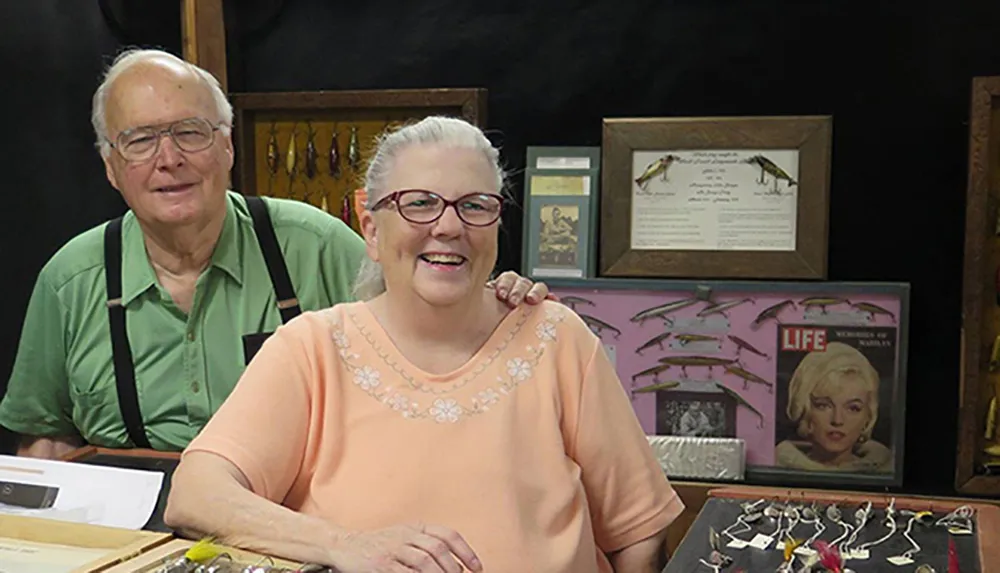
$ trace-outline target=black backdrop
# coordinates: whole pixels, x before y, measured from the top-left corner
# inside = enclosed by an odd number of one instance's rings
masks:
[[[912,291],[905,489],[912,492],[951,493],[954,475],[964,203],[966,180],[969,87],[973,75],[1000,75],[1000,1],[955,0],[950,3],[823,0],[736,2],[705,0],[576,2],[568,0],[515,1],[489,4],[456,0],[333,2],[325,0],[227,0],[231,91],[452,87],[487,87],[489,125],[502,145],[509,169],[522,169],[526,145],[600,145],[601,117],[831,114],[834,118],[829,274],[831,280],[909,281]],[[106,182],[89,127],[89,103],[102,64],[124,43],[154,44],[180,53],[177,0],[74,1],[4,2],[0,10],[0,54],[4,72],[5,129],[2,144],[5,202],[0,243],[8,269],[0,309],[0,386],[10,371],[27,300],[36,272],[69,236],[120,213],[125,206]],[[501,267],[519,266],[519,212],[506,218],[507,242],[501,252]],[[276,19],[269,10],[284,4]],[[121,21],[109,26],[106,13]]]

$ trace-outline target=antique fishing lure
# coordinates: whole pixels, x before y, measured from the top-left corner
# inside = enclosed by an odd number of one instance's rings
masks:
[[[768,387],[769,393],[773,393],[773,383],[762,378],[742,368],[732,364],[725,366],[725,371],[738,377],[744,380],[744,389],[748,388],[748,383],[752,382],[764,385]]]
[[[330,149],[328,154],[329,172],[335,179],[339,179],[341,175],[340,160],[338,133],[335,125],[331,138]]]
[[[635,179],[635,183],[643,190],[645,191],[649,181],[658,175],[662,176],[660,180],[667,181],[666,174],[669,168],[678,158],[670,153],[659,158],[647,165],[643,172],[639,177]]]
[[[782,310],[790,305],[794,307],[795,303],[791,300],[785,300],[769,307],[760,312],[751,324],[751,328],[755,328],[767,320],[772,319],[781,324],[777,317]]]
[[[578,315],[592,330],[596,329],[595,332],[599,337],[604,330],[610,330],[616,339],[621,335],[621,331],[617,328],[610,324],[594,317],[584,314],[577,313]]]
[[[841,304],[851,304],[849,300],[845,298],[835,297],[810,297],[799,301],[799,305],[807,308],[817,306],[821,308],[821,312],[825,314],[827,312],[826,307]]]
[[[297,134],[294,127],[289,140],[289,146],[286,154],[285,169],[289,179],[287,194],[288,197],[292,197],[292,192],[293,180],[297,170],[297,163],[298,159],[296,145],[296,138]]]
[[[345,193],[342,201],[341,208],[341,214],[340,218],[349,226],[351,226],[351,200],[350,193]]]
[[[726,394],[731,397],[740,405],[748,409],[759,418],[758,428],[763,428],[765,422],[764,415],[738,393],[722,384],[717,384],[717,387]]]
[[[272,121],[266,149],[266,155],[268,170],[271,175],[277,174],[279,163],[279,154],[277,138],[277,130],[274,122]]]
[[[658,382],[658,375],[663,372],[667,370],[672,366],[669,365],[659,365],[647,369],[637,373],[632,376],[633,383],[637,378],[645,376],[652,375],[654,382]]]
[[[765,173],[772,176],[774,183],[774,192],[778,192],[777,185],[779,179],[787,181],[787,186],[790,187],[798,184],[790,175],[777,165],[773,161],[762,155],[755,155],[745,160],[746,163],[759,166],[761,169],[761,175],[758,183],[762,185],[766,184],[764,177]]]
[[[287,174],[292,177],[296,171],[297,163],[296,138],[297,134],[294,127],[289,140],[288,150],[287,148],[286,154],[285,169]]]
[[[357,171],[360,163],[360,151],[358,137],[358,128],[355,126],[351,126],[350,131],[350,135],[348,151],[348,163],[353,171]]]
[[[851,307],[861,311],[869,313],[869,315],[873,317],[877,314],[888,315],[894,323],[897,319],[892,312],[880,306],[866,302],[851,303]]]
[[[683,346],[693,342],[702,342],[716,341],[720,340],[716,337],[708,335],[696,334],[680,334],[675,337]]]
[[[671,320],[665,317],[666,314],[692,305],[698,303],[702,299],[696,298],[682,299],[684,300],[675,301],[647,309],[643,310],[631,317],[630,322],[639,322],[640,326],[646,320],[653,318],[659,317],[669,324]]]
[[[641,355],[643,350],[647,350],[653,346],[657,346],[664,351],[663,342],[673,334],[668,331],[655,336],[641,345],[635,351],[635,353]]]
[[[306,148],[305,167],[305,171],[307,178],[312,179],[317,175],[317,163],[318,155],[315,143],[315,137],[316,133],[311,126],[311,122],[307,122],[308,138]]]
[[[659,362],[670,365],[686,367],[691,366],[725,366],[735,363],[736,359],[706,356],[671,356],[659,359]]]
[[[320,208],[324,211],[329,213],[328,203],[327,198],[327,193],[325,190],[321,190],[322,197],[321,204]]]
[[[581,297],[570,295],[564,297],[560,297],[559,301],[568,306],[572,309],[575,310],[576,305],[581,304],[592,306],[596,306],[595,303],[588,299]]]
[[[225,555],[220,547],[216,546],[210,539],[202,539],[190,547],[180,558],[166,564],[158,569],[156,573],[188,573],[202,565],[213,561],[221,555]]]
[[[748,342],[734,335],[727,335],[727,338],[733,342],[737,347],[737,355],[739,355],[740,351],[745,350],[769,360],[771,359],[769,355],[759,350]]]
[[[665,382],[660,382],[638,388],[632,390],[633,393],[653,393],[674,388],[680,385],[680,382],[676,381],[669,381]]]
[[[752,298],[745,298],[745,299],[729,301],[721,303],[714,304],[703,309],[697,313],[697,316],[702,318],[714,314],[722,314],[728,317],[725,313],[729,310],[744,303],[749,302],[753,303]]]

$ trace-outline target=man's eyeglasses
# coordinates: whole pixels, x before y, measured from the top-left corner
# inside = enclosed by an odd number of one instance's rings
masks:
[[[428,224],[437,221],[449,206],[454,208],[460,220],[467,225],[478,227],[489,226],[499,219],[505,198],[499,194],[485,193],[472,193],[464,195],[452,201],[446,199],[435,193],[424,190],[404,190],[391,193],[379,200],[370,210],[374,211],[383,208],[393,202],[399,214],[407,221],[419,224]]]
[[[114,142],[108,142],[126,161],[145,161],[156,155],[159,149],[160,143],[164,134],[168,134],[176,147],[185,152],[197,152],[209,148],[214,141],[214,134],[222,125],[215,125],[202,118],[188,118],[173,123],[162,129],[145,126],[126,130],[120,133]]]

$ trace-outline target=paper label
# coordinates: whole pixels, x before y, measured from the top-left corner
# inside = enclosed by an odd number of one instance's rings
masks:
[[[746,541],[733,538],[727,545],[727,547],[737,549],[741,549],[745,548],[748,544]]]
[[[949,527],[948,532],[953,535],[971,535],[972,531],[968,529],[963,528],[959,528]]]
[[[781,551],[783,551],[785,546],[785,543],[781,541],[780,541],[775,545],[776,550]]]
[[[870,554],[868,549],[854,549],[847,552],[846,558],[856,560],[866,560],[870,558]]]
[[[887,561],[895,565],[900,566],[911,564],[914,562],[911,558],[903,556],[896,556],[887,558]]]
[[[803,557],[811,557],[817,553],[814,549],[808,548],[809,547],[800,546],[793,551],[793,553],[799,555]]]
[[[773,538],[762,534],[757,534],[754,539],[749,542],[749,546],[762,550],[766,549],[773,542]]]

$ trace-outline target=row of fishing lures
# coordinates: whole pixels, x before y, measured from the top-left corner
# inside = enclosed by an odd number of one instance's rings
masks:
[[[270,557],[263,557],[253,564],[241,563],[236,562],[224,549],[207,540],[203,540],[198,542],[186,551],[182,557],[169,560],[154,570],[155,573],[335,573],[332,569],[322,565],[308,564],[295,568],[276,566]]]
[[[305,148],[304,174],[309,179],[315,178],[319,173],[319,154],[315,141],[316,132],[312,127],[311,122],[307,122],[308,137]],[[334,127],[327,155],[328,174],[337,180],[342,176],[340,148],[338,130]],[[273,176],[278,174],[280,166],[280,154],[275,123],[272,122],[266,150],[266,162],[269,173]],[[284,168],[287,175],[292,178],[299,172],[298,163],[297,124],[293,129],[285,155]],[[360,169],[361,155],[357,126],[351,126],[347,154],[347,163],[352,171],[356,172]]]
[[[756,182],[762,186],[768,185],[764,175],[771,175],[773,184],[772,193],[779,194],[778,181],[782,180],[786,181],[786,187],[797,186],[798,182],[772,160],[765,156],[758,154],[742,160],[742,163],[751,165],[760,169],[760,175]],[[644,192],[652,179],[659,176],[662,181],[667,181],[667,172],[674,163],[683,163],[684,159],[672,154],[666,154],[656,159],[647,165],[642,173],[634,181]]]
[[[827,314],[830,306],[846,305],[853,310],[867,314],[871,321],[877,315],[886,315],[895,323],[896,317],[892,312],[885,308],[870,302],[852,302],[844,297],[824,296],[802,298],[797,304],[794,300],[787,299],[763,309],[749,325],[752,330],[758,330],[762,324],[769,320],[781,323],[779,314],[790,308],[819,309],[819,314]],[[641,326],[645,321],[658,318],[668,327],[674,326],[675,320],[668,315],[701,302],[707,305],[694,315],[703,322],[709,317],[717,314],[729,318],[728,311],[746,303],[755,304],[754,299],[750,297],[719,302],[699,296],[693,296],[688,298],[669,302],[640,311],[630,318],[630,322],[637,323]],[[598,331],[609,330],[617,339],[621,333],[620,329],[606,322],[580,312],[576,307],[582,305],[597,306],[593,301],[580,296],[568,296],[559,298],[562,302],[578,313],[590,327]],[[750,349],[742,345],[744,349]]]
[[[852,573],[846,566],[848,560],[864,561],[870,559],[872,549],[886,542],[898,533],[909,542],[910,548],[897,555],[886,557],[887,561],[898,566],[911,564],[922,548],[912,536],[914,525],[923,528],[943,527],[952,535],[971,535],[974,529],[973,520],[974,511],[968,506],[962,506],[936,520],[932,511],[896,510],[894,498],[890,500],[881,519],[877,519],[871,502],[867,502],[856,509],[853,515],[853,523],[844,517],[843,510],[835,503],[822,510],[816,502],[799,504],[774,502],[759,510],[766,500],[741,503],[741,512],[734,524],[719,533],[712,527],[709,531],[710,556],[699,562],[717,573],[733,563],[733,558],[725,552],[726,548],[739,551],[748,547],[766,551],[775,540],[780,540],[774,547],[782,553],[782,562],[775,573],[800,573],[815,572]],[[863,543],[858,543],[861,534],[868,525],[878,523],[885,530],[881,535]],[[953,538],[949,536],[948,573],[958,573],[958,561]],[[743,535],[753,530],[753,524],[774,521],[774,529],[767,533],[763,529],[748,541]],[[818,539],[828,528],[824,521],[824,516],[840,534],[828,541]],[[812,526],[813,532],[810,537],[796,536],[793,532],[801,525]],[[935,573],[935,569],[928,564],[922,564],[916,568],[916,573]]]

